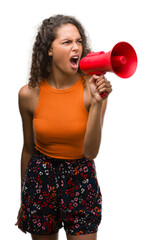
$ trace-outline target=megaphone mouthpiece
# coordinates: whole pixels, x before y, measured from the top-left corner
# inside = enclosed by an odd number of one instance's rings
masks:
[[[113,67],[117,67],[121,65],[122,64],[126,64],[127,62],[127,60],[125,56],[113,56],[111,59],[112,65]]]

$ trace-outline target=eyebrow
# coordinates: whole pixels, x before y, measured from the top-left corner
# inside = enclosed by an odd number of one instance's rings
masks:
[[[61,40],[63,41],[67,40],[71,40],[71,37],[67,37],[67,38]],[[82,37],[78,37],[80,38],[75,38],[78,40],[82,40]]]

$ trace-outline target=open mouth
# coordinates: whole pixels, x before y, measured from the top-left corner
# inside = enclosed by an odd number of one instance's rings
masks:
[[[79,56],[73,56],[72,58],[71,56],[70,62],[73,68],[77,69],[78,68]]]

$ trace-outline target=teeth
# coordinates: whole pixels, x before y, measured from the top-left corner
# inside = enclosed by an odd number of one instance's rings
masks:
[[[71,57],[74,59],[78,59],[78,56],[73,56],[75,57]]]

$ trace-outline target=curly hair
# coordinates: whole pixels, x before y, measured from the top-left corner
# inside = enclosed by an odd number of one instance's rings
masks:
[[[80,22],[75,18],[70,16],[60,15],[56,15],[44,20],[43,19],[42,25],[39,27],[35,42],[33,47],[32,60],[30,72],[30,76],[28,84],[29,87],[33,87],[34,89],[37,85],[39,86],[41,79],[46,78],[48,77],[51,71],[51,58],[48,54],[48,52],[52,44],[52,43],[56,38],[56,32],[58,28],[62,25],[70,23],[77,27],[82,39],[82,42],[83,50],[81,58],[86,56],[90,51],[90,47],[88,45],[88,41],[86,36],[85,31]],[[78,68],[78,72],[83,76],[86,75],[82,73],[80,68]]]

